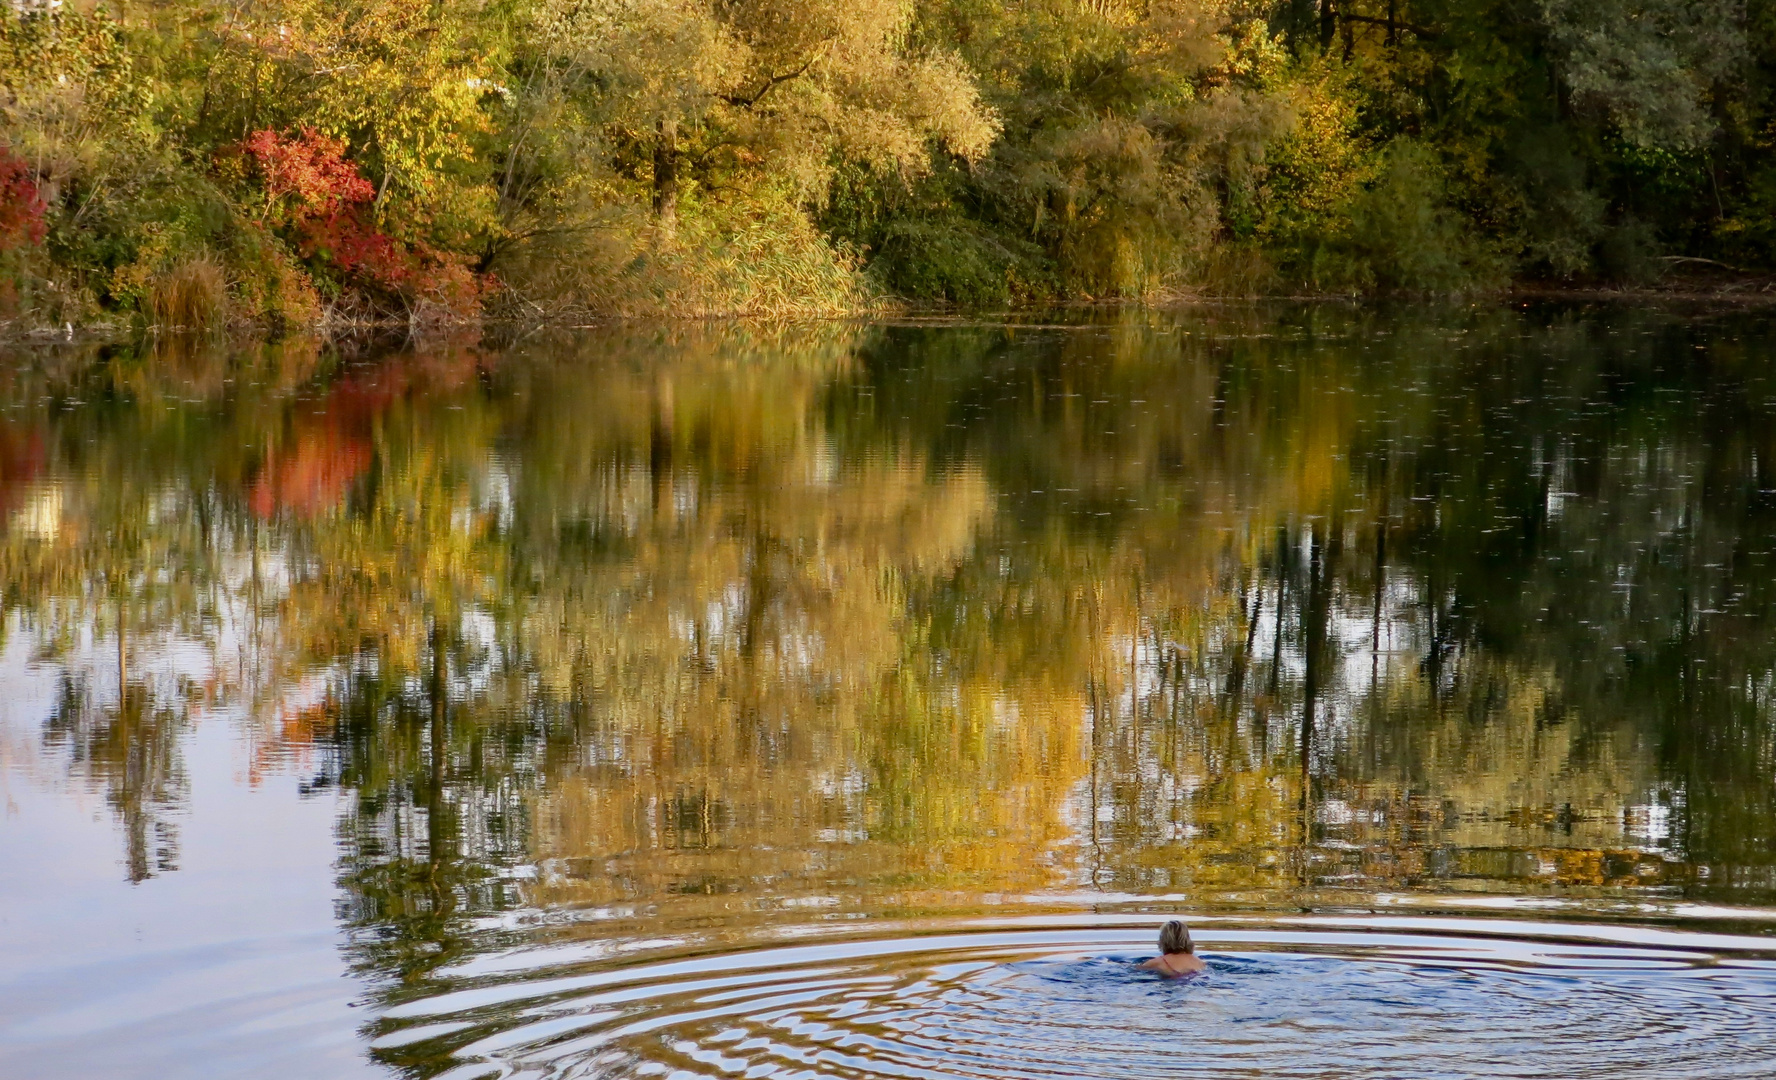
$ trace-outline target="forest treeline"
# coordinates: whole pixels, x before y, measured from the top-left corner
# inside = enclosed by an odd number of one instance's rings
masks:
[[[1776,223],[1775,5],[1767,0],[226,0],[10,0],[0,8],[0,320],[16,326],[131,320],[145,325],[304,324],[327,318],[843,312],[889,297],[975,306],[1195,292],[1474,292],[1525,279],[1589,284],[1646,282],[1682,259],[1766,270]]]

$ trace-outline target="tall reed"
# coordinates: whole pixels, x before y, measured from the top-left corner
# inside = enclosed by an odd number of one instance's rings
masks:
[[[162,329],[189,330],[210,328],[225,322],[228,304],[228,285],[226,271],[211,256],[204,254],[186,260],[158,275],[150,282],[143,298],[144,313],[152,326]]]

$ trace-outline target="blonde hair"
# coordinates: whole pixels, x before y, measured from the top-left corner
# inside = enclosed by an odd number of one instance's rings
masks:
[[[1194,948],[1190,933],[1185,923],[1179,920],[1171,920],[1164,924],[1159,933],[1159,947],[1162,954],[1194,953]]]

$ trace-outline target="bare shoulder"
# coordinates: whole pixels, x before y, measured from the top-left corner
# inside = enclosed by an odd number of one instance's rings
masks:
[[[1157,971],[1170,979],[1206,970],[1207,964],[1193,954],[1181,953],[1160,956],[1149,959],[1138,965],[1138,969]]]

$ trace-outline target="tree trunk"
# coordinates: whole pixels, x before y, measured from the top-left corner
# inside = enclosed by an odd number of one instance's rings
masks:
[[[658,133],[654,151],[653,176],[654,192],[653,205],[660,228],[669,235],[675,230],[678,198],[678,152],[676,142],[677,120],[661,120],[658,125]]]
[[[1321,52],[1325,53],[1329,51],[1335,38],[1337,23],[1337,16],[1333,0],[1320,0],[1319,15],[1319,33]]]

